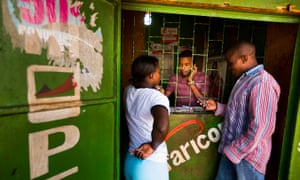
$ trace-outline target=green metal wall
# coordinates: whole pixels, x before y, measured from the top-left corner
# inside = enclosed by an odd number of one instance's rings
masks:
[[[300,73],[299,68],[300,70],[300,30],[298,27],[298,31],[295,49],[294,60],[292,72],[290,92],[287,114],[285,131],[282,151],[280,168],[279,179],[289,179],[294,180],[299,179],[300,175],[300,128],[300,85],[299,81]]]
[[[0,179],[118,179],[119,173],[119,135],[119,63],[119,28],[120,4],[118,0],[109,1],[105,0],[83,0],[77,4],[70,0],[39,0],[23,1],[1,0],[0,27],[0,75],[1,79],[0,98]]]

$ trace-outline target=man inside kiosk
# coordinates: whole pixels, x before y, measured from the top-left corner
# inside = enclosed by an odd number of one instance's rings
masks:
[[[185,50],[180,53],[179,58],[179,67],[180,71],[176,74],[173,74],[170,78],[166,89],[165,94],[168,98],[173,93],[175,93],[175,106],[179,107],[180,106],[200,106],[197,102],[207,96],[209,87],[209,78],[206,74],[202,72],[198,72],[198,68],[197,68],[196,64],[193,65],[192,51],[188,50]]]

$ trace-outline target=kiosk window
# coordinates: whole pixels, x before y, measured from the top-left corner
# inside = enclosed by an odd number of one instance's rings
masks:
[[[263,63],[266,31],[266,23],[262,22],[238,20],[219,18],[196,16],[156,13],[152,13],[152,24],[148,26],[141,24],[143,30],[143,34],[142,38],[137,38],[133,39],[132,48],[133,57],[139,54],[146,54],[155,56],[160,60],[161,72],[161,86],[166,89],[171,76],[176,74],[176,80],[180,80],[179,74],[182,69],[180,62],[180,53],[185,50],[190,50],[192,53],[192,64],[196,66],[199,72],[203,73],[205,77],[201,86],[208,87],[208,92],[204,93],[205,98],[213,98],[218,101],[226,103],[235,80],[227,70],[227,64],[224,55],[225,51],[235,42],[239,40],[246,40],[255,44],[257,48],[257,58],[259,63]],[[177,91],[180,86],[177,82],[176,89],[170,97],[171,106],[178,107],[178,100],[181,98],[191,98],[185,105],[188,106],[193,106],[193,101],[191,97],[193,93],[191,89],[188,95],[180,96]],[[126,13],[129,14],[134,18],[136,23],[139,23],[138,18],[142,19],[145,13],[137,12],[132,11]],[[136,25],[136,28],[142,29]]]

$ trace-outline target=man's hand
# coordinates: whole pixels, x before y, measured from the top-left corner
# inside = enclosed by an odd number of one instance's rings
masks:
[[[197,64],[194,64],[192,70],[192,71],[189,77],[188,81],[191,82],[192,82],[194,78],[198,71],[198,69],[196,65]]]
[[[205,109],[206,110],[215,111],[217,109],[217,105],[216,101],[212,100],[214,99],[209,99],[207,100],[206,101],[207,105]]]

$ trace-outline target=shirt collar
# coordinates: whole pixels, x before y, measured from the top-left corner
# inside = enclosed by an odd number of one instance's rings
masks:
[[[263,69],[264,69],[264,68],[263,64],[259,64],[261,65],[258,65],[251,69],[246,72],[245,71],[245,75],[249,76],[254,74]]]

